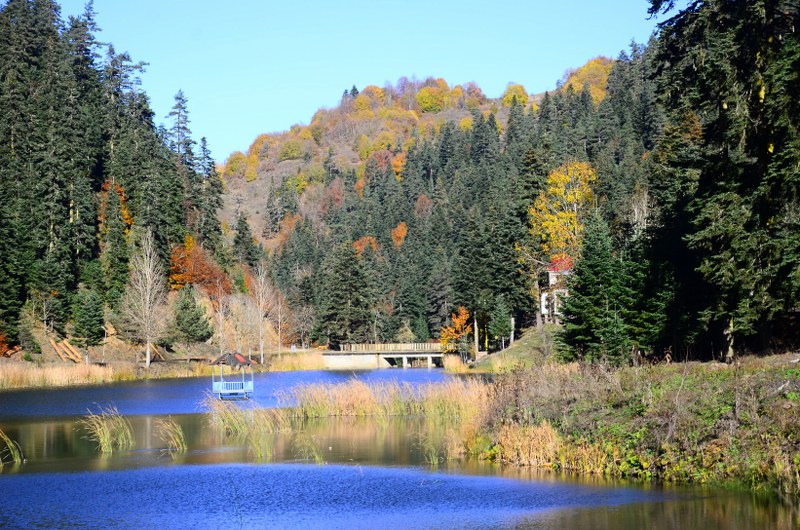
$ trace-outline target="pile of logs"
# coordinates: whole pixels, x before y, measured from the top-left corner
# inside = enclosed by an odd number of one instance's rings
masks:
[[[68,360],[77,363],[83,362],[80,352],[74,346],[69,343],[67,339],[63,339],[60,343],[56,343],[53,338],[49,338],[48,340],[56,353],[61,360],[66,362]]]
[[[14,355],[21,352],[21,347],[18,345],[8,349],[0,349],[0,357],[5,357],[12,358],[13,360]]]

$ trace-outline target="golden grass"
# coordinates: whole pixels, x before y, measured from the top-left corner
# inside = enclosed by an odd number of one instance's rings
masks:
[[[446,372],[451,373],[463,374],[469,372],[469,367],[464,363],[459,355],[443,355],[443,366]]]
[[[300,385],[288,391],[282,398],[287,402],[295,405],[291,412],[296,416],[310,418],[336,416],[392,416],[419,415],[431,420],[453,423],[464,423],[478,420],[491,398],[491,387],[482,381],[475,379],[452,379],[443,383],[414,386],[394,382],[368,384],[359,380],[353,379],[345,383],[337,384],[316,384]]]
[[[100,406],[99,413],[88,412],[84,418],[78,422],[80,428],[87,432],[86,439],[96,442],[98,451],[102,453],[112,453],[115,447],[119,449],[128,449],[134,447],[134,440],[131,426],[128,420],[121,415],[114,406],[104,407]]]
[[[508,425],[501,427],[497,434],[497,440],[499,452],[499,458],[503,461],[519,465],[546,468],[552,468],[561,447],[561,438],[548,422],[544,421],[539,425],[528,426]]]
[[[286,415],[282,409],[267,409],[259,408],[246,410],[240,407],[234,402],[222,401],[210,393],[204,400],[203,404],[207,410],[208,417],[212,426],[223,430],[226,435],[246,442],[249,450],[257,461],[271,461],[276,433],[286,430],[290,424]]]
[[[302,353],[286,353],[278,357],[272,356],[269,361],[269,371],[292,371],[315,370],[320,370],[325,368],[324,358],[322,354],[318,352],[306,352]]]
[[[115,371],[112,367],[108,366],[77,364],[58,364],[39,366],[28,363],[15,364],[6,363],[0,365],[0,389],[6,389],[36,387],[58,387],[76,385],[105,383],[122,380],[133,379],[134,374],[125,370]]]

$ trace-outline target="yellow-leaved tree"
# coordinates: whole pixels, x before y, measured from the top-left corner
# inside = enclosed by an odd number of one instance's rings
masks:
[[[583,229],[583,218],[594,198],[591,187],[597,177],[592,165],[585,162],[568,162],[558,167],[548,175],[546,188],[535,200],[533,206],[529,208],[530,231],[535,243],[539,243],[544,254],[552,260],[564,256],[575,259],[580,251]]]
[[[594,168],[587,162],[567,162],[554,170],[548,175],[545,190],[541,192],[529,209],[530,238],[526,244],[517,245],[520,262],[526,266],[531,277],[532,294],[537,300],[542,292],[537,280],[543,272],[555,265],[572,263],[580,252],[584,228],[584,218],[588,213],[594,199],[592,187],[597,178]]]
[[[518,103],[524,107],[528,101],[528,93],[522,84],[509,84],[506,89],[502,97],[502,105],[509,108],[512,104],[515,97]]]

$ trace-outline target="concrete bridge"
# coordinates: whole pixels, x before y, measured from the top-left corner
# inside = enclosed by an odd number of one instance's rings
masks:
[[[443,355],[441,342],[432,342],[430,343],[402,343],[342,344],[340,350],[323,352],[326,368],[339,369],[363,369],[386,368],[396,366],[409,367],[415,360],[425,362],[428,368],[443,365]]]

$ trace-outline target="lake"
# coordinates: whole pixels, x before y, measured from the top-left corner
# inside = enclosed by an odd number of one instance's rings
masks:
[[[121,383],[110,386],[0,392],[0,428],[21,445],[28,463],[5,466],[0,474],[0,528],[203,528],[207,527],[256,528],[651,528],[677,529],[726,528],[733,529],[798,528],[797,516],[777,502],[747,494],[703,488],[679,488],[592,478],[582,479],[468,459],[447,459],[444,451],[452,431],[419,418],[337,418],[302,422],[289,432],[274,434],[268,455],[255,458],[245,442],[216,429],[204,413],[209,379],[198,378]],[[442,381],[451,376],[440,370],[412,369],[357,372],[316,371],[256,374],[255,399],[242,406],[283,407],[282,393],[297,384],[344,382],[354,377],[370,382],[399,381],[414,385]],[[135,449],[100,456],[77,422],[88,409],[97,411],[99,406],[113,405],[130,421],[135,437]],[[158,435],[157,421],[169,415],[183,428],[189,450],[185,454],[171,455]]]

